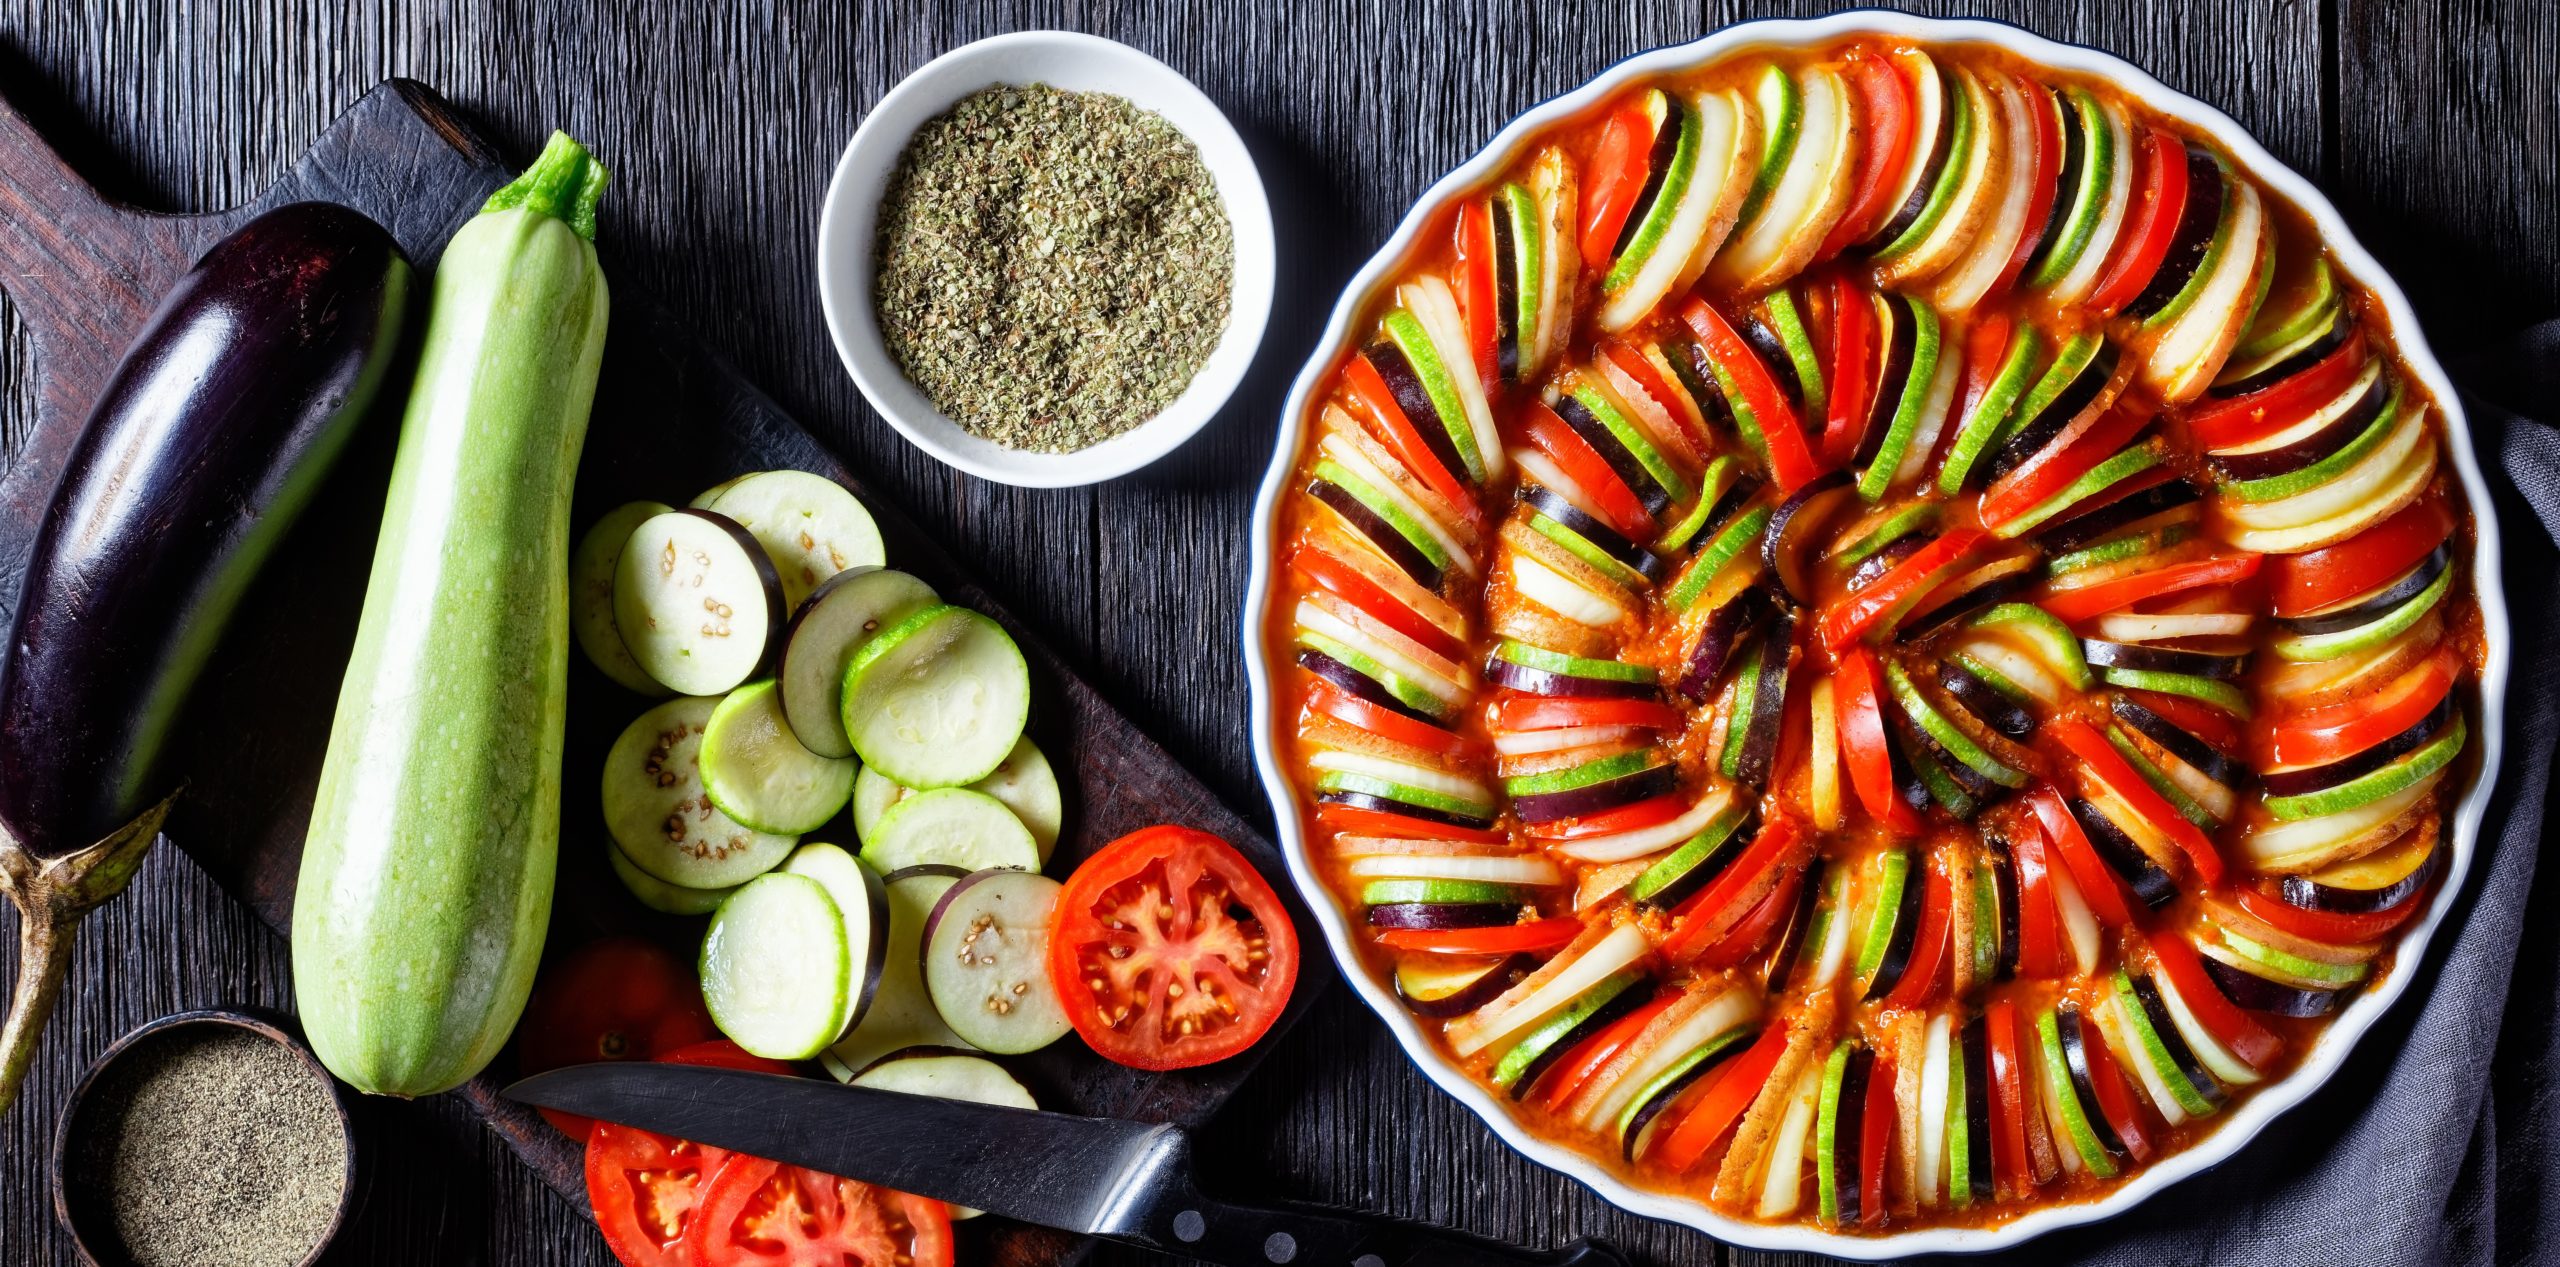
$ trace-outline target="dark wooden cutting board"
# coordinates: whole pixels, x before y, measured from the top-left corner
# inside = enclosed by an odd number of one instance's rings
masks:
[[[162,216],[107,202],[57,156],[17,109],[0,98],[0,282],[26,323],[36,352],[38,422],[0,486],[0,622],[11,615],[32,537],[89,406],[160,295],[211,244],[265,208],[312,198],[347,204],[385,225],[423,270],[431,270],[444,242],[513,171],[432,89],[395,79],[374,88],[332,124],[284,178],[253,204],[204,216]],[[608,218],[603,252],[615,310],[573,509],[573,531],[625,500],[682,501],[740,471],[793,466],[850,485],[877,516],[891,562],[1006,624],[1032,662],[1035,697],[1031,733],[1057,769],[1069,812],[1054,874],[1121,833],[1156,821],[1192,824],[1235,841],[1294,903],[1277,849],[1096,693],[1025,624],[1000,608],[923,529],[864,489],[862,480],[646,295],[647,279],[616,268]],[[175,739],[170,772],[189,781],[166,835],[280,934],[288,931],[303,833],[372,550],[401,402],[395,389],[244,603]],[[650,915],[610,875],[595,787],[605,748],[648,703],[611,685],[573,653],[559,881],[547,954],[610,932],[640,932],[690,953],[702,921]],[[1071,1039],[1009,1064],[1048,1108],[1194,1125],[1212,1113],[1250,1070],[1254,1054],[1196,1071],[1152,1075],[1111,1065]],[[579,1150],[535,1115],[494,1094],[511,1071],[512,1055],[454,1094],[464,1097],[565,1200],[586,1209]],[[1074,1254],[1073,1239],[987,1219],[968,1227],[967,1261],[1047,1265]],[[1310,956],[1288,1019],[1301,1015],[1332,976],[1322,956]]]

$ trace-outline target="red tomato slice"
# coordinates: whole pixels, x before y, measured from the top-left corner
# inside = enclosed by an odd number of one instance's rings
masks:
[[[1894,1091],[1897,1071],[1893,1058],[1880,1052],[1872,1062],[1862,1113],[1858,1175],[1860,1191],[1860,1222],[1872,1226],[1882,1223],[1887,1211],[1885,1187],[1893,1135],[1900,1122]]]
[[[1639,104],[1620,106],[1611,115],[1583,172],[1581,256],[1587,267],[1605,268],[1614,258],[1618,240],[1647,180],[1655,129],[1654,121]]]
[[[2187,855],[2199,878],[2208,885],[2220,884],[2226,865],[2214,841],[2192,822],[2180,815],[2123,757],[2093,726],[2076,719],[2059,719],[2047,731],[2085,765],[2087,774],[2103,782],[2124,805],[2165,835]]]
[[[2292,767],[2321,764],[2359,753],[2414,726],[2442,701],[2460,674],[2462,663],[2458,649],[2441,645],[2430,658],[2415,665],[2376,694],[2285,716],[2265,737],[2262,765]]]
[[[1600,353],[1631,380],[1659,407],[1679,423],[1678,434],[1663,437],[1663,444],[1684,462],[1699,463],[1703,456],[1696,446],[1703,441],[1712,445],[1712,439],[1700,433],[1691,420],[1692,409],[1682,404],[1686,394],[1676,394],[1650,359],[1634,347],[1622,341],[1613,340],[1600,349]]]
[[[2033,833],[2023,833],[2012,842],[2011,855],[2018,875],[2020,932],[2018,975],[2027,978],[2058,978],[2070,971],[2058,903],[2048,869],[2054,864],[2041,837]]]
[[[1650,1023],[1680,998],[1679,992],[1666,990],[1607,1026],[1567,1054],[1543,1083],[1542,1102],[1550,1112],[1561,1111],[1611,1058],[1618,1054]]]
[[[2129,213],[2131,217],[2119,239],[2118,253],[2111,267],[2084,302],[2091,311],[2109,317],[2140,294],[2159,270],[2183,215],[2188,183],[2188,166],[2183,144],[2175,137],[2153,128],[2145,133],[2141,191]]]
[[[1468,206],[1459,213],[1457,235],[1457,266],[1454,279],[1468,341],[1475,355],[1479,380],[1490,387],[1499,384],[1498,365],[1499,311],[1491,201]]]
[[[2430,493],[2345,542],[2296,555],[2271,557],[2266,567],[2270,614],[2279,618],[2298,617],[2377,590],[2423,560],[2452,535],[2456,520],[2442,495]]]
[[[2219,708],[2190,698],[2148,691],[2126,689],[2121,692],[2122,696],[2189,732],[2223,755],[2234,756],[2240,751],[2241,736],[2237,719]]]
[[[1654,521],[1635,494],[1598,453],[1542,401],[1531,400],[1517,415],[1527,438],[1589,496],[1598,515],[1624,538],[1639,542],[1651,539]]]
[[[2256,888],[2243,887],[2234,891],[2239,908],[2280,930],[2308,940],[2341,947],[2374,941],[2400,926],[2416,913],[2428,890],[2425,886],[2389,908],[2373,912],[2352,914],[2306,910]]]
[[[1329,590],[1390,627],[1451,660],[1466,658],[1464,644],[1355,568],[1320,548],[1302,544],[1291,553],[1292,566],[1322,587]]]
[[[1951,934],[1952,887],[1942,866],[1924,864],[1922,907],[1910,958],[1903,973],[1885,999],[1887,1010],[1922,1007],[1937,995],[1941,971],[1947,964]]]
[[[2135,921],[2123,883],[2096,852],[2058,793],[2051,786],[2039,784],[2025,799],[2044,829],[2046,842],[2053,847],[2094,914],[2102,923],[2117,928],[2131,927]]]
[[[2181,935],[2167,934],[2150,940],[2158,969],[2165,974],[2196,1021],[2242,1061],[2259,1071],[2269,1069],[2281,1050],[2281,1039],[2229,999],[2206,971],[2196,951]]]
[[[1910,608],[1950,574],[1976,546],[1989,538],[1986,533],[1973,529],[1955,529],[1922,546],[1874,582],[1837,602],[1821,616],[1820,630],[1825,646],[1835,654],[1842,652],[1879,623]]]
[[[1912,89],[1891,59],[1863,53],[1851,57],[1844,72],[1858,98],[1858,118],[1864,130],[1857,160],[1851,179],[1852,194],[1846,211],[1819,248],[1816,259],[1829,259],[1863,238],[1893,209],[1892,196],[1910,162],[1919,161],[1913,144]]]
[[[1831,285],[1832,334],[1828,409],[1820,442],[1820,458],[1832,468],[1852,461],[1871,415],[1877,383],[1875,313],[1867,292],[1847,272],[1834,276]],[[1994,317],[1984,323],[2005,325],[2006,317]]]
[[[1466,738],[1345,693],[1328,681],[1316,678],[1307,698],[1309,708],[1386,739],[1453,758],[1471,756],[1475,748]]]
[[[1723,936],[1699,952],[1691,963],[1700,970],[1714,971],[1739,966],[1759,950],[1774,930],[1794,912],[1805,873],[1802,869],[1791,869],[1782,876],[1778,884]]]
[[[1844,761],[1860,801],[1894,833],[1916,836],[1924,829],[1915,811],[1902,800],[1895,785],[1891,753],[1879,703],[1880,675],[1872,651],[1856,646],[1842,655],[1835,681],[1835,707],[1839,713],[1838,730]]]
[[[2026,1132],[2025,1066],[2021,1059],[2014,1005],[2006,999],[1989,1004],[1984,1011],[1987,1071],[1991,1079],[1991,1154],[1999,1191],[2010,1199],[2018,1199],[2033,1187]]]
[[[2061,113],[2052,108],[2054,91],[2029,81],[2022,81],[2030,96],[2043,94],[2042,108],[2035,109],[2034,163],[2031,202],[2027,213],[2030,230],[2021,234],[2011,257],[1987,295],[1994,296],[2007,292],[2042,241],[2041,227],[2047,223],[2058,192],[2058,181],[2063,148]]]
[[[1077,867],[1067,881],[1052,918],[1048,968],[1076,1031],[1099,1053],[1123,1065],[1150,1070],[1188,1068],[1235,1056],[1266,1034],[1284,1011],[1298,973],[1299,956],[1294,927],[1277,894],[1251,863],[1218,836],[1168,824],[1147,828],[1116,839]]]
[[[2239,553],[2168,565],[2108,581],[2050,594],[2038,601],[2054,617],[2074,624],[2129,607],[2140,600],[2207,586],[2234,584],[2257,574],[2263,556],[2252,553]]]
[[[1788,1045],[1788,1027],[1781,1018],[1769,1018],[1753,1045],[1726,1063],[1722,1071],[1702,1080],[1699,1088],[1683,1095],[1694,1103],[1668,1131],[1658,1133],[1654,1154],[1674,1174],[1694,1166],[1722,1141],[1762,1089]]]
[[[676,1139],[617,1123],[597,1122],[589,1134],[585,1162],[586,1182],[600,1232],[616,1255],[629,1267],[678,1267],[685,1262],[685,1236],[705,1185],[731,1155],[727,1150]],[[664,1062],[705,1065],[786,1074],[794,1071],[786,1064],[751,1055],[724,1038],[685,1045],[655,1058]]]
[[[768,1160],[740,1155],[727,1160],[705,1189],[696,1226],[686,1240],[689,1267],[952,1267],[954,1254],[951,1224],[944,1203]]]
[[[519,1074],[523,1076],[581,1063],[650,1059],[667,1051],[714,1037],[717,1032],[706,1011],[696,970],[667,950],[634,936],[602,938],[577,949],[542,971],[517,1034]],[[571,1139],[586,1140],[593,1120],[545,1108],[542,1115]]]
[[[2105,1119],[2136,1162],[2147,1161],[2153,1150],[2148,1128],[2140,1106],[2095,1022],[2084,1013],[2082,1023],[2083,1047],[2091,1086]]]
[[[1740,907],[1756,902],[1781,883],[1784,869],[1800,869],[1812,840],[1789,818],[1781,814],[1766,821],[1750,845],[1705,889],[1678,907],[1673,914],[1671,934],[1660,943],[1661,954],[1676,961],[1692,961],[1738,921]]]
[[[1527,833],[1543,839],[1574,840],[1612,835],[1668,822],[1690,807],[1692,803],[1676,792],[1615,809],[1553,824],[1539,824]]]
[[[1345,386],[1370,416],[1381,437],[1413,473],[1451,505],[1474,521],[1478,514],[1475,495],[1442,460],[1398,404],[1381,375],[1364,354],[1354,354],[1345,364],[1341,375]]]
[[[2352,386],[2365,367],[2366,345],[2360,329],[2318,362],[2260,390],[2203,405],[2188,416],[2188,427],[2196,443],[2207,449],[2230,449],[2272,436],[2299,422]]]
[[[1512,696],[1496,702],[1491,711],[1492,726],[1501,731],[1520,732],[1588,726],[1633,726],[1668,732],[1682,728],[1679,712],[1655,700]]]
[[[1319,822],[1342,833],[1407,838],[1457,841],[1484,844],[1506,844],[1510,838],[1501,831],[1473,829],[1357,806],[1323,803],[1316,810]]]
[[[1556,917],[1497,927],[1449,929],[1396,929],[1379,932],[1378,943],[1395,950],[1463,955],[1490,956],[1517,953],[1539,954],[1562,948],[1584,931],[1582,921],[1569,917]]]
[[[1943,434],[1943,441],[1951,443],[1961,421],[1971,415],[1998,375],[2014,334],[2014,322],[2008,314],[1995,312],[1980,317],[1965,334],[1963,380]]]
[[[2135,401],[2120,397],[2115,405],[2088,422],[2079,436],[2063,435],[1987,488],[1978,511],[1984,524],[1996,528],[2030,512],[2124,448],[2151,420],[2152,414]]]
[[[1681,311],[1681,319],[1695,332],[1713,360],[1729,372],[1765,443],[1773,478],[1783,493],[1789,493],[1828,469],[1817,462],[1807,443],[1799,417],[1756,352],[1752,350],[1725,318],[1701,298],[1692,297]]]

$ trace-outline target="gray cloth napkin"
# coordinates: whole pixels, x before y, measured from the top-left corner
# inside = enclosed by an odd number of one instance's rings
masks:
[[[2506,751],[2472,871],[2411,990],[2366,1036],[2337,1077],[2225,1163],[2104,1224],[2045,1237],[1995,1261],[2165,1267],[2187,1264],[2311,1265],[2523,1264],[2560,1262],[2560,1036],[2560,868],[2537,884],[2537,861],[2560,721],[2560,657],[2550,654],[2560,614],[2560,412],[2560,320],[2538,325],[2460,374],[2471,426],[2503,528],[2505,589],[2512,609],[2514,661],[2506,714]]]

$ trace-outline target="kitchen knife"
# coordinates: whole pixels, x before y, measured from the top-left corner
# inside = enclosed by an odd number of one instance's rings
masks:
[[[1623,1255],[1603,1241],[1581,1238],[1553,1252],[1528,1251],[1450,1230],[1337,1209],[1233,1204],[1201,1195],[1192,1181],[1190,1136],[1179,1127],[976,1104],[796,1077],[711,1067],[639,1062],[609,1062],[563,1068],[520,1080],[502,1093],[509,1099],[623,1124],[1057,1228],[1236,1267],[1628,1267]]]

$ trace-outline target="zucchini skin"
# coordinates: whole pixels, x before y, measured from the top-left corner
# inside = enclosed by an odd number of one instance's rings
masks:
[[[314,1050],[335,1075],[366,1093],[414,1096],[444,1091],[474,1076],[505,1043],[527,999],[546,929],[555,876],[568,647],[568,518],[572,485],[598,377],[610,302],[592,243],[556,207],[507,198],[537,179],[581,187],[586,227],[605,173],[576,144],[557,134],[541,160],[453,237],[438,268],[428,330],[403,425],[355,646],[345,673],[303,857],[292,934],[295,986],[303,1026]]]
[[[17,844],[41,858],[68,855],[110,834],[169,791],[154,763],[190,688],[255,574],[347,446],[398,350],[414,281],[410,264],[388,232],[358,212],[331,204],[299,202],[260,215],[211,248],[165,297],[124,357],[89,417],[39,529],[23,579],[0,692],[0,823]]]

